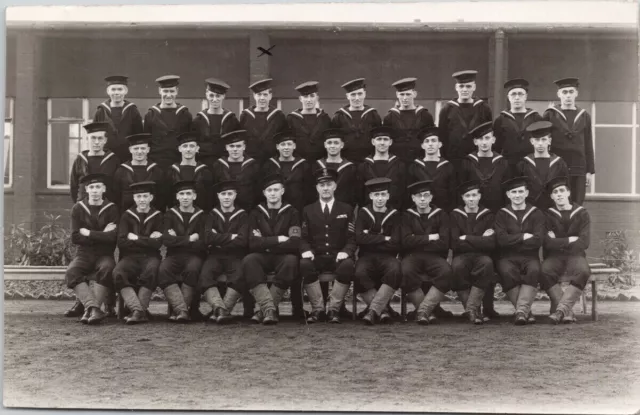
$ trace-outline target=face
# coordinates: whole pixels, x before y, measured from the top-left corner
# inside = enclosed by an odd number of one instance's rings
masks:
[[[136,205],[138,209],[143,210],[145,210],[149,208],[151,203],[153,199],[153,195],[149,192],[144,192],[146,193],[137,193],[133,195],[133,198]]]
[[[84,187],[89,197],[89,199],[94,200],[100,200],[106,190],[106,186],[102,183],[92,183]]]
[[[530,141],[536,152],[537,153],[546,153],[548,150],[550,146],[551,142],[551,138],[548,134],[547,136],[541,137],[531,137]]]
[[[437,136],[429,136],[424,139],[421,146],[423,150],[425,150],[426,154],[429,155],[436,155],[439,150],[442,146],[442,144]]]
[[[561,206],[569,204],[570,191],[566,186],[562,185],[553,189],[551,193],[551,197],[555,204]]]
[[[276,183],[264,189],[263,193],[268,203],[275,204],[279,203],[282,199],[284,192],[284,187],[281,183]]]
[[[317,190],[320,198],[325,199],[332,199],[337,186],[335,182],[333,181],[324,181],[317,184],[316,187]]]
[[[492,146],[495,142],[495,138],[492,131],[479,138],[473,139],[474,143],[480,151],[486,152],[491,150]]]
[[[522,88],[514,88],[509,91],[507,96],[512,108],[516,109],[520,109],[524,108],[526,103],[527,97],[527,92]]]
[[[229,208],[233,207],[234,203],[235,200],[237,196],[237,192],[234,190],[227,190],[220,192],[217,194],[222,208]]]
[[[455,88],[459,99],[465,99],[463,100],[471,99],[476,89],[476,83],[474,82],[470,82],[466,83],[456,83]]]
[[[325,140],[324,145],[325,149],[327,150],[327,154],[331,156],[335,156],[339,155],[344,147],[344,143],[342,139],[338,138],[333,138]]]
[[[529,192],[525,186],[521,186],[510,190],[506,192],[507,196],[514,205],[521,205],[525,202],[526,198],[529,194]]]
[[[414,105],[415,99],[418,93],[414,90],[408,90],[406,91],[396,92],[396,96],[401,107],[402,108],[408,108]]]
[[[417,193],[412,195],[412,199],[417,209],[426,209],[429,205],[431,202],[433,197],[431,193],[431,191],[424,191],[426,192]]]
[[[389,137],[383,136],[379,137],[377,137],[371,140],[372,144],[375,148],[377,152],[381,153],[385,153],[388,152],[389,148],[392,144],[392,141]]]
[[[390,196],[389,191],[384,190],[386,191],[382,191],[374,192],[369,193],[369,196],[372,201],[374,207],[380,208],[384,208]]]
[[[196,142],[185,142],[178,147],[178,149],[184,159],[190,160],[194,158],[199,149],[199,147]]]
[[[366,92],[364,88],[360,88],[362,89],[355,90],[346,94],[347,99],[352,107],[360,107],[364,105],[364,101],[366,97]]]
[[[254,93],[253,96],[257,107],[260,108],[267,108],[272,98],[272,93],[271,89],[267,89],[269,90],[262,91],[258,93]]]
[[[277,144],[277,149],[279,152],[281,156],[286,158],[291,157],[296,147],[295,141],[291,140],[287,140]]]
[[[226,149],[231,159],[238,159],[242,157],[246,147],[244,141],[240,141],[238,142],[232,143],[225,146]]]
[[[161,99],[161,103],[170,105],[175,104],[178,93],[178,87],[172,87],[168,88],[159,88],[159,94]]]
[[[576,100],[578,96],[578,90],[574,87],[567,87],[558,90],[557,95],[563,105],[574,105]]]
[[[107,87],[107,94],[113,103],[121,103],[125,98],[128,91],[128,87],[124,85],[119,84],[115,84]]]
[[[319,101],[319,97],[317,93],[310,93],[312,94],[304,95],[300,96],[299,99],[302,104],[303,109],[308,110],[310,110],[315,109]]]
[[[196,194],[194,190],[192,189],[186,189],[180,191],[176,194],[176,198],[178,201],[181,207],[186,208],[191,207],[196,199]]]
[[[218,109],[222,107],[224,99],[225,99],[225,94],[221,94],[214,92],[211,91],[207,89],[205,94],[209,107],[214,109]]]
[[[129,149],[132,155],[132,159],[136,161],[145,161],[150,150],[150,148],[148,144],[137,144],[139,145],[130,146]]]
[[[474,209],[478,208],[480,199],[481,199],[481,194],[478,189],[474,189],[467,192],[462,196],[463,202],[464,202],[466,207],[470,209]]]
[[[106,134],[105,132],[97,132],[88,134],[88,139],[91,151],[97,152],[102,151],[107,141]]]

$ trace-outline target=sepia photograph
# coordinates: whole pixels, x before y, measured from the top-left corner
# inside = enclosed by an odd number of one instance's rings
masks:
[[[4,192],[4,249],[3,406],[7,408],[118,410],[604,414],[631,414],[640,412],[640,26],[640,4],[634,0],[425,0],[339,2],[10,6],[5,9]]]

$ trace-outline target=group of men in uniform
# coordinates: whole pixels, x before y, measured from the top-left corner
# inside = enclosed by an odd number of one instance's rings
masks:
[[[321,321],[340,322],[350,281],[368,307],[361,317],[368,324],[391,321],[393,312],[387,303],[400,286],[416,309],[415,321],[425,325],[446,312],[438,306],[450,289],[456,291],[471,322],[479,324],[498,315],[493,308],[494,284],[499,282],[516,309],[515,324],[534,323],[530,308],[539,283],[552,299],[551,318],[554,322],[574,320],[571,310],[590,276],[584,253],[589,243],[589,216],[581,205],[595,169],[589,114],[575,106],[579,83],[575,77],[556,81],[560,103],[541,115],[525,106],[529,84],[524,79],[513,79],[504,84],[510,105],[494,122],[488,104],[474,97],[476,70],[453,73],[458,98],[447,102],[439,114],[438,127],[428,110],[416,104],[416,78],[406,78],[395,83],[397,102],[384,119],[366,103],[366,81],[360,77],[343,85],[349,102],[331,118],[319,107],[318,82],[306,82],[298,86],[302,108],[286,116],[272,104],[271,78],[251,84],[255,105],[241,112],[239,119],[222,105],[230,85],[212,78],[206,80],[207,109],[194,116],[177,101],[179,76],[157,78],[160,102],[149,109],[143,120],[135,104],[127,101],[127,77],[106,77],[109,99],[100,105],[92,123],[85,125],[90,148],[79,155],[71,170],[72,240],[80,248],[67,273],[67,283],[76,293],[79,303],[69,313],[90,324],[102,321],[109,292],[119,291],[129,311],[128,325],[147,321],[150,296],[157,286],[163,290],[171,308],[170,320],[183,322],[204,317],[198,312],[201,296],[213,307],[207,321],[226,323],[237,300],[243,299],[246,316],[265,324],[278,323],[278,304],[290,288],[293,314],[311,323]],[[325,292],[317,277],[325,271],[336,275],[330,292]],[[571,287],[563,292],[557,281],[565,272],[571,277]],[[302,290],[311,302],[311,313],[303,310]]]

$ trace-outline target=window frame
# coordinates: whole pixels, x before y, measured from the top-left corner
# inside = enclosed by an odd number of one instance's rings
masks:
[[[5,123],[9,122],[11,126],[11,133],[9,141],[8,167],[9,169],[9,182],[4,184],[4,189],[11,189],[13,186],[13,180],[14,160],[15,122],[15,112],[14,114],[15,97],[5,97],[5,105],[8,105],[9,109],[9,118],[5,117]]]

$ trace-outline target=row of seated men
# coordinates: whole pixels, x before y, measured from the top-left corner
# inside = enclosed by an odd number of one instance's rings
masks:
[[[182,161],[173,165],[165,172],[149,159],[151,136],[145,132],[127,137],[132,160],[120,165],[115,155],[104,150],[108,123],[95,122],[85,126],[89,137],[91,149],[77,158],[71,172],[71,194],[74,201],[81,200],[85,194],[79,178],[91,172],[100,171],[107,174],[107,198],[124,211],[133,205],[132,193],[129,188],[132,183],[149,180],[159,183],[153,205],[162,212],[174,204],[173,185],[182,180],[195,180],[199,196],[196,204],[206,212],[219,203],[212,190],[213,184],[225,180],[234,180],[238,182],[237,206],[249,212],[264,198],[261,189],[261,178],[278,172],[285,180],[284,202],[294,206],[300,214],[306,205],[317,199],[311,171],[320,168],[334,169],[338,173],[336,198],[354,207],[367,205],[369,199],[364,182],[381,176],[391,179],[389,206],[398,209],[405,209],[413,205],[406,184],[431,179],[435,205],[448,212],[457,206],[458,199],[455,189],[458,184],[471,180],[480,180],[484,205],[493,212],[503,207],[507,200],[500,184],[510,177],[524,175],[529,178],[529,202],[544,210],[553,204],[544,189],[544,183],[556,177],[568,175],[567,165],[561,158],[549,152],[551,140],[551,123],[541,120],[527,127],[534,153],[528,155],[512,169],[505,158],[492,150],[496,139],[491,122],[482,124],[470,131],[470,137],[477,149],[463,161],[459,171],[454,170],[454,165],[439,155],[442,145],[437,127],[425,127],[417,134],[424,154],[407,166],[394,155],[396,130],[383,126],[371,130],[371,156],[358,165],[344,158],[345,132],[339,129],[325,130],[323,137],[327,157],[313,162],[293,156],[297,143],[296,137],[289,131],[280,132],[274,138],[280,157],[268,159],[262,166],[255,160],[245,156],[246,142],[246,130],[231,131],[222,137],[228,156],[213,163],[213,172],[205,165],[197,161],[200,145],[197,134],[188,131],[178,136],[178,149]],[[484,300],[485,317],[497,317],[493,304],[493,287],[487,293]],[[297,315],[303,313],[297,290],[293,290]],[[79,303],[75,304],[69,315],[82,314]],[[251,302],[245,303],[249,315],[253,306]]]
[[[387,306],[394,292],[401,287],[416,310],[415,320],[425,326],[434,321],[433,311],[451,289],[457,293],[472,324],[483,324],[480,301],[496,275],[515,309],[515,325],[534,323],[531,307],[539,286],[549,294],[552,302],[549,318],[554,323],[574,321],[572,309],[589,279],[589,268],[584,254],[589,244],[589,215],[583,207],[571,202],[568,177],[557,177],[545,184],[555,204],[545,212],[528,203],[528,178],[514,177],[501,184],[509,203],[495,213],[483,206],[481,184],[477,179],[459,185],[460,207],[448,213],[433,204],[433,181],[418,181],[407,186],[414,206],[402,212],[388,205],[392,180],[384,177],[367,180],[365,184],[371,202],[357,210],[335,198],[338,174],[335,170],[323,168],[314,173],[318,200],[304,207],[301,216],[294,206],[284,203],[285,181],[280,173],[266,177],[262,185],[265,200],[249,213],[234,204],[240,187],[231,179],[215,184],[220,206],[207,213],[194,204],[198,196],[195,181],[179,181],[174,188],[177,205],[163,213],[153,208],[155,182],[141,182],[130,185],[135,204],[120,215],[116,205],[103,198],[106,188],[104,174],[89,174],[81,179],[88,196],[72,208],[72,239],[79,249],[66,274],[67,286],[73,289],[86,310],[80,321],[95,325],[106,317],[100,308],[110,290],[117,289],[131,313],[126,319],[127,325],[145,322],[152,292],[158,285],[164,292],[176,322],[188,322],[199,307],[201,293],[212,308],[208,322],[227,323],[234,305],[244,295],[252,295],[260,308],[252,320],[265,324],[278,323],[278,305],[294,280],[300,278],[313,308],[306,322],[340,322],[340,311],[351,282],[368,307],[363,319],[368,325],[390,321]],[[320,272],[336,273],[326,307],[318,278]],[[220,292],[218,277],[225,273],[230,279],[223,296]],[[558,279],[566,272],[572,284],[563,292]],[[95,272],[96,283],[91,289],[86,278]],[[121,253],[116,265],[113,255],[117,243]],[[276,273],[270,289],[267,284],[267,274]],[[159,249],[164,244],[168,250],[163,260]],[[453,254],[451,263],[446,261],[450,248]],[[540,262],[539,249],[542,248],[544,261]]]

